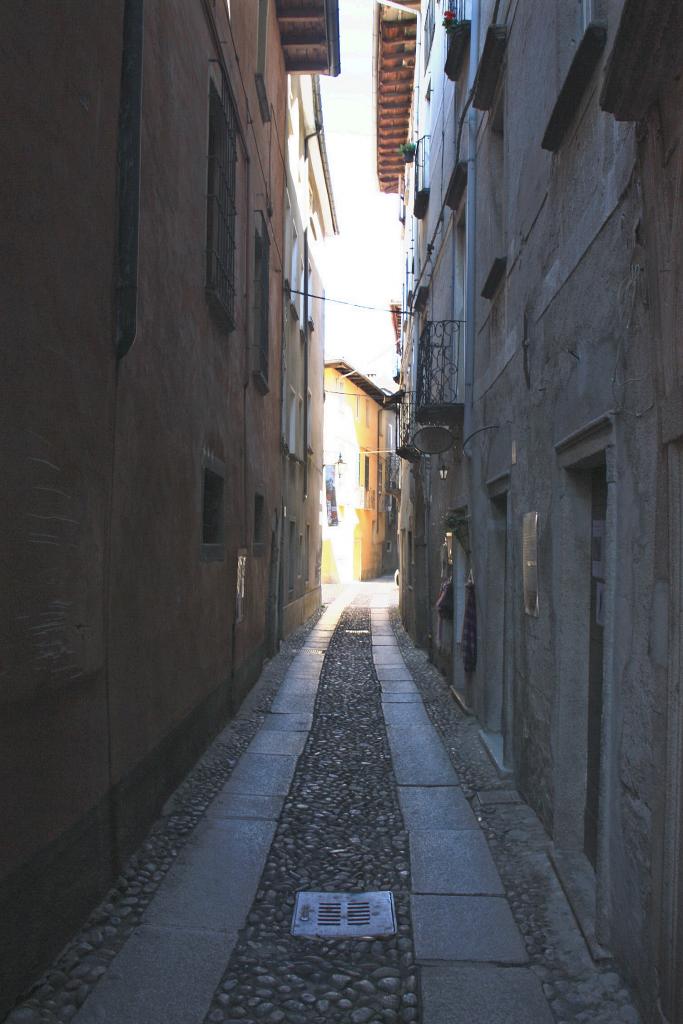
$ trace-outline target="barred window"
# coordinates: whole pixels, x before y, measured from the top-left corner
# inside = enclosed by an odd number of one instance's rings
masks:
[[[257,211],[256,215],[254,261],[254,298],[253,337],[252,341],[254,357],[254,372],[262,389],[267,389],[269,365],[269,272],[270,242],[266,220],[261,212]]]
[[[237,117],[227,80],[221,75],[221,95],[212,81],[210,88],[207,199],[207,253],[206,288],[213,307],[226,328],[233,331],[235,324],[235,243],[237,138]]]

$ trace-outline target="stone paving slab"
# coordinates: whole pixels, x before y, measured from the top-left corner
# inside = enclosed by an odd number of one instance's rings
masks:
[[[209,1007],[212,996],[236,939],[236,934],[222,934],[204,930],[170,929],[143,925],[134,931],[108,971],[72,1020],[80,1024],[197,1024],[202,1020]]]
[[[240,759],[234,770],[230,779],[225,788],[225,792],[236,792],[269,795],[286,795],[292,780],[298,758],[293,755],[274,755],[245,752]]]
[[[413,681],[412,675],[408,669],[402,666],[396,665],[376,665],[375,668],[377,677],[380,682],[385,682],[401,680],[408,681]]]
[[[477,791],[477,797],[482,804],[497,804],[520,803],[522,799],[516,789],[501,789],[499,790],[491,790]]]
[[[282,692],[276,696],[271,705],[271,712],[291,714],[312,714],[315,702],[315,692],[309,694],[295,693],[290,695]]]
[[[385,634],[381,635],[373,634],[372,639],[373,652],[375,648],[394,648],[398,650],[398,644],[396,639],[392,632],[392,634]]]
[[[275,822],[279,818],[284,802],[284,797],[230,792],[222,791],[209,806],[206,813],[207,819],[215,818],[222,819],[236,818],[270,820]],[[275,733],[272,735],[289,735]]]
[[[397,785],[438,786],[458,785],[458,779],[454,769],[444,749],[436,737],[433,743],[428,743],[428,736],[421,730],[389,730],[388,733]]]
[[[247,748],[247,752],[281,755],[300,755],[304,748],[307,738],[306,732],[288,732],[268,730],[260,730]]]
[[[383,695],[393,693],[407,693],[418,694],[417,688],[412,680],[401,679],[395,680],[381,680],[381,687]]]
[[[302,677],[318,679],[320,674],[320,666],[317,664],[312,664],[303,662],[292,663],[287,674],[288,677]]]
[[[381,699],[383,704],[388,703],[411,703],[422,704],[423,700],[421,694],[416,690],[405,690],[397,691],[394,689],[384,689],[383,686]],[[391,687],[392,684],[386,684]]]
[[[231,934],[243,926],[275,832],[275,822],[231,819],[224,821],[206,819],[198,828],[179,855],[177,861],[162,883],[155,898],[150,904],[143,919],[144,924],[178,928],[195,928]]]
[[[266,715],[261,730],[268,730],[302,732],[306,732],[310,731],[312,724],[312,713],[274,713]]]
[[[317,691],[319,683],[319,676],[310,677],[295,675],[287,675],[284,680],[279,690],[279,697],[285,694],[314,695]]]
[[[442,828],[451,829],[478,829],[479,825],[472,810],[461,789],[456,786],[442,787],[399,787],[399,799],[407,831]]]
[[[395,730],[423,729],[429,733],[432,737],[436,738],[435,730],[422,704],[413,704],[404,706],[383,704],[383,714],[389,734]]]
[[[515,924],[507,901],[502,897],[475,896],[412,895],[411,903],[415,951],[418,961],[440,961],[489,962],[517,964],[526,963],[528,958],[521,936]]]
[[[423,1000],[422,1024],[553,1024],[554,1019],[543,994],[540,982],[531,970],[526,968],[483,965],[425,965],[421,972],[421,992]]]
[[[397,665],[405,667],[405,662],[397,646],[377,646],[372,649],[374,663],[376,667],[392,665]]]
[[[437,893],[459,895],[505,895],[504,889],[483,834],[479,829],[456,831],[441,828],[415,831],[410,832],[410,850],[412,881],[412,892],[417,893]]]

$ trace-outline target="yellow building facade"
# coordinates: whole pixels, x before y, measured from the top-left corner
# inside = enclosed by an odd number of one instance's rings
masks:
[[[322,582],[341,583],[375,578],[392,569],[395,559],[395,504],[387,489],[385,465],[394,445],[394,413],[384,409],[383,403],[387,393],[343,360],[326,361],[324,376],[325,403],[324,422],[324,453]]]

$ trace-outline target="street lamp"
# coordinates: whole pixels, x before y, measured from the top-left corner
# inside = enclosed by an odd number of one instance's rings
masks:
[[[340,451],[337,461],[336,460],[337,474],[338,478],[341,479],[343,471],[343,468],[346,464],[342,457],[342,453]]]
[[[446,480],[448,473],[448,469],[445,464],[441,463],[439,467],[439,475],[441,480]]]

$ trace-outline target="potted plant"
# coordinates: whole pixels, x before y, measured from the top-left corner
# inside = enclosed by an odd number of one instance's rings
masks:
[[[456,17],[455,13],[451,9],[444,12],[442,24],[447,33],[453,32],[462,21]]]
[[[406,163],[413,162],[416,150],[416,144],[412,142],[407,142],[399,145],[399,151]]]

